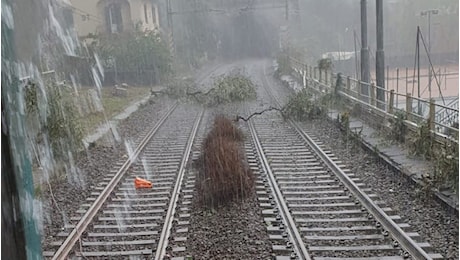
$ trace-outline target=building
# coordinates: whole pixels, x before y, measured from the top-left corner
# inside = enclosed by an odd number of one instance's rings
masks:
[[[159,30],[159,24],[158,5],[155,0],[70,0],[73,12],[73,20],[77,33],[80,38],[84,38],[89,35],[93,34],[118,33],[125,31],[133,30],[139,24],[142,30]]]

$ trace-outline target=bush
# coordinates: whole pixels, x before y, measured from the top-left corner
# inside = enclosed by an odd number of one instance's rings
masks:
[[[213,128],[207,136],[203,144],[201,159],[202,166],[198,175],[197,187],[201,204],[206,207],[215,207],[227,204],[232,201],[245,198],[253,190],[254,182],[254,178],[250,169],[245,162],[244,152],[242,143],[243,137],[243,133],[233,125],[229,119],[219,115],[215,120]]]
[[[69,153],[75,153],[79,151],[83,148],[83,131],[78,119],[79,114],[75,106],[73,94],[69,88],[64,85],[57,85],[48,81],[44,87],[45,94],[41,92],[36,84],[29,82],[24,88],[24,99],[26,107],[27,127],[29,131],[28,135],[31,142],[36,142],[29,145],[49,145],[44,141],[47,135],[53,156],[56,161],[68,162]],[[46,101],[45,105],[41,104]]]
[[[236,102],[248,100],[255,99],[257,95],[256,92],[254,83],[246,76],[242,75],[238,72],[234,72],[230,74],[223,76],[214,81],[214,90],[210,94],[207,99],[207,105],[216,105],[224,103]]]
[[[411,134],[408,139],[408,144],[409,150],[412,155],[417,155],[422,157],[428,160],[432,159],[433,155],[434,141],[429,126],[429,121],[427,120],[419,125],[419,127],[416,132]]]
[[[332,60],[329,58],[323,58],[318,61],[318,66],[320,70],[328,70],[332,69]]]
[[[153,74],[155,80],[163,81],[169,78],[172,74],[172,59],[169,50],[164,41],[161,40],[159,34],[153,31],[143,32],[138,25],[136,30],[117,34],[102,34],[94,37],[95,40],[91,47],[100,56],[102,64],[105,68],[113,70],[116,68],[119,72],[133,72],[146,75]]]
[[[172,98],[178,99],[183,98],[191,99],[196,102],[210,106],[214,106],[227,103],[244,101],[246,100],[255,99],[257,95],[254,83],[247,77],[237,72],[232,72],[231,74],[222,76],[214,81],[214,87],[206,92],[198,91],[194,81],[190,79],[172,79],[167,85],[165,90],[157,92],[152,91],[151,93],[165,94]]]
[[[178,99],[181,98],[185,97],[188,92],[192,89],[195,89],[195,83],[193,79],[187,78],[182,79],[174,78],[167,83],[166,86],[165,92],[169,97]]]
[[[458,187],[459,179],[459,149],[458,145],[445,145],[436,152],[434,156],[436,161],[435,164],[435,180],[438,186],[446,186],[453,189],[458,195],[459,185]]]
[[[238,142],[242,142],[244,138],[244,136],[241,130],[236,127],[229,119],[222,115],[215,116],[213,128],[208,134],[208,139],[219,137],[229,138],[230,139]]]
[[[288,103],[284,106],[283,110],[283,114],[288,117],[299,121],[303,121],[311,119],[319,118],[325,115],[327,111],[325,104],[322,104],[321,101],[313,101],[312,96],[306,89],[302,89],[300,92],[290,97]]]
[[[406,116],[404,112],[398,111],[395,114],[396,118],[390,118],[391,128],[391,137],[393,138],[397,141],[401,143],[404,143],[406,134],[407,128],[404,122],[406,120]]]

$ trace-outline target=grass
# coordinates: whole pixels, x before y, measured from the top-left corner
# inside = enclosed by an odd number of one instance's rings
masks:
[[[127,96],[123,97],[113,96],[111,92],[113,88],[107,87],[102,88],[102,97],[101,99],[105,114],[108,120],[109,119],[122,111],[134,102],[139,100],[150,95],[150,87],[134,87],[130,86],[127,90]],[[83,128],[85,133],[88,133],[95,129],[105,120],[103,112],[96,112],[85,115],[80,118],[80,122]],[[84,87],[80,94],[83,97],[89,90],[94,88]]]

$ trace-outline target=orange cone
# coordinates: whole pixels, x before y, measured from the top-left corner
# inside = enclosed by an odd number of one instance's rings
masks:
[[[146,180],[138,177],[136,177],[134,182],[135,186],[136,189],[143,188],[152,188],[152,182]]]

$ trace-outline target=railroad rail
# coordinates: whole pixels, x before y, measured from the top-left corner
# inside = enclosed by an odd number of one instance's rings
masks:
[[[283,121],[280,117],[267,114],[248,122],[248,131],[253,141],[247,149],[248,158],[258,157],[259,168],[265,175],[258,188],[261,204],[270,235],[275,241],[274,251],[278,257],[297,259],[334,259],[347,257],[373,259],[442,259],[442,255],[433,253],[430,245],[422,240],[417,232],[411,232],[411,228],[390,208],[385,205],[348,169],[346,163],[340,161],[331,151],[327,151],[313,135],[304,131],[292,120]],[[263,81],[267,95],[279,106],[278,100],[274,95],[264,69]],[[286,246],[281,245],[286,241]]]
[[[193,123],[190,108],[181,107],[176,101],[159,121],[138,140],[133,142],[136,147],[127,160],[118,163],[108,176],[99,184],[87,199],[88,203],[81,205],[80,209],[75,212],[83,216],[72,217],[61,233],[57,234],[57,240],[51,243],[52,246],[58,247],[57,251],[44,251],[44,257],[55,259],[65,259],[72,250],[82,257],[101,257],[120,258],[155,255],[155,259],[163,259],[166,254],[166,250],[177,209],[179,209],[179,216],[188,216],[188,208],[184,206],[190,204],[193,191],[190,187],[194,181],[194,176],[186,176],[185,169],[191,155],[192,147],[197,135],[198,127],[204,116],[205,111],[202,107],[199,112],[195,111],[198,115]],[[137,191],[133,189],[132,177],[129,171],[133,171],[137,177],[145,177],[153,182],[153,192]],[[220,64],[199,75],[195,82],[200,83],[224,65]],[[183,225],[188,225],[188,221],[184,219],[175,224],[182,230],[186,230]],[[175,118],[171,115],[178,109],[185,109],[185,113]],[[182,129],[184,123],[186,128],[192,126],[188,139],[182,135],[187,135],[187,131]],[[92,248],[93,251],[83,252],[83,248]],[[182,196],[181,207],[178,207],[178,201]],[[124,251],[112,251],[124,247]],[[104,236],[109,237],[109,241],[98,241],[105,240]],[[136,250],[129,249],[133,247],[142,249]],[[149,223],[138,223],[146,220]],[[159,240],[147,239],[153,237]],[[182,186],[188,188],[183,191]],[[99,219],[95,219],[99,213]],[[153,248],[145,250],[149,246]]]
[[[67,225],[74,228],[68,235],[64,242],[57,241],[53,244],[59,246],[58,250],[54,253],[52,259],[65,259],[73,251],[77,257],[112,257],[150,256],[155,252],[155,259],[163,259],[171,225],[175,212],[177,201],[180,193],[186,165],[190,156],[191,147],[197,134],[198,127],[203,117],[204,109],[180,106],[176,103],[170,108],[142,140],[134,151],[125,162],[117,164],[114,175],[106,177],[106,182],[99,184],[104,186],[89,208],[77,211],[84,214],[76,225]],[[153,189],[136,190],[133,183],[134,177],[147,178],[153,182]],[[49,252],[44,256],[50,256]]]
[[[442,259],[442,255],[434,253],[430,245],[423,241],[421,237],[376,195],[331,152],[327,150],[313,134],[306,132],[295,122],[268,113],[250,120],[242,129],[252,138],[245,139],[245,148],[249,164],[256,177],[256,191],[276,259],[371,259]],[[204,116],[204,108],[181,106],[176,103],[147,134],[126,161],[118,163],[116,168],[96,190],[92,202],[79,211],[83,216],[71,219],[79,223],[65,226],[73,230],[60,235],[66,240],[53,243],[60,248],[56,251],[44,255],[56,259],[65,259],[72,252],[75,257],[123,259],[134,257],[165,259],[169,253],[184,255],[188,229],[192,196],[194,189],[194,173],[185,170],[192,156],[198,155],[199,136],[205,129],[200,126]],[[132,183],[135,176],[146,178],[153,181],[153,190],[135,190]],[[279,106],[279,100],[274,94],[264,68],[262,81],[265,88],[261,91],[271,100]]]

